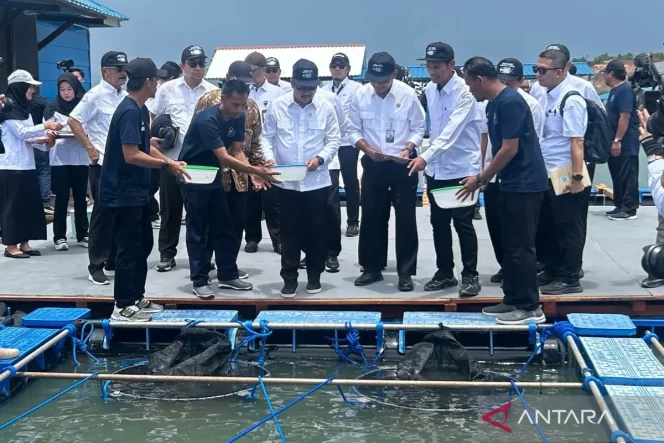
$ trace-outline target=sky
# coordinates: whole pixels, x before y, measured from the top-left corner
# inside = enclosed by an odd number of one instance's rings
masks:
[[[415,60],[423,55],[428,42],[443,41],[454,47],[457,65],[474,55],[486,56],[496,63],[502,58],[515,57],[526,63],[536,61],[537,55],[550,43],[563,43],[570,49],[572,57],[594,56],[607,52],[611,54],[633,52],[663,51],[664,33],[662,23],[664,4],[657,0],[634,0],[630,2],[611,0],[561,0],[541,2],[519,2],[420,0],[416,2],[403,2],[392,0],[377,0],[322,2],[307,0],[249,1],[235,2],[212,0],[97,0],[131,18],[119,28],[95,29],[91,31],[91,65],[96,66],[103,53],[109,50],[125,51],[131,59],[137,57],[151,57],[158,66],[167,60],[178,61],[184,47],[194,44],[202,46],[210,58],[217,46],[256,46],[359,43],[366,45],[367,59],[373,52],[388,51],[400,65],[420,64]],[[93,81],[98,80],[100,74],[93,69]]]

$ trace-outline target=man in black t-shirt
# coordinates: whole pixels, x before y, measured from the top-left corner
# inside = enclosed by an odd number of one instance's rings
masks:
[[[501,304],[483,309],[485,315],[495,317],[498,324],[516,324],[541,323],[546,320],[539,303],[539,293],[537,283],[537,264],[535,252],[535,236],[544,193],[548,188],[548,178],[530,108],[517,91],[500,83],[496,69],[492,62],[482,57],[473,57],[464,64],[465,80],[476,99],[480,101],[489,100],[487,107],[487,121],[489,137],[492,145],[493,158],[488,167],[475,177],[469,177],[463,180],[463,189],[459,191],[459,198],[466,198],[483,186],[497,174],[499,182],[501,198],[502,237],[504,245],[503,270],[503,284],[504,300]]]
[[[638,129],[639,123],[636,94],[630,85],[626,83],[626,71],[623,63],[619,60],[613,60],[608,63],[604,71],[606,85],[612,88],[606,105],[607,114],[614,137],[608,164],[613,183],[614,201],[615,208],[605,214],[612,220],[632,220],[637,218],[636,214],[639,203],[638,185],[639,153]]]
[[[210,184],[182,184],[183,196],[186,213],[186,244],[189,257],[190,271],[194,294],[202,299],[212,299],[216,295],[210,286],[209,275],[211,257],[208,251],[208,245],[212,245],[215,256],[219,289],[251,290],[253,285],[240,279],[236,262],[238,251],[236,245],[239,240],[235,238],[235,229],[231,217],[221,179],[221,169],[213,180]],[[222,90],[221,104],[204,109],[193,118],[185,137],[179,159],[193,166],[220,168],[222,164],[240,172],[251,174],[253,183],[274,182],[269,168],[250,166],[243,150],[243,145],[245,130],[245,111],[249,94],[249,86],[241,80],[228,80]]]
[[[163,307],[144,298],[148,268],[147,259],[153,247],[153,239],[149,203],[149,196],[151,169],[162,168],[181,178],[187,175],[181,163],[170,160],[161,154],[150,137],[149,114],[144,104],[147,99],[154,97],[157,85],[157,77],[163,75],[151,59],[137,58],[129,63],[126,68],[128,79],[127,87],[128,95],[117,108],[111,120],[106,145],[104,162],[101,173],[98,200],[99,210],[104,212],[103,216],[115,220],[114,241],[117,248],[114,295],[115,307],[111,318],[115,320],[144,322],[150,320],[150,313],[162,311]]]

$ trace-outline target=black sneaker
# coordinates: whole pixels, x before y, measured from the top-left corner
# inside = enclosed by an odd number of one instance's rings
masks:
[[[54,214],[54,209],[51,205],[50,202],[43,202],[43,207],[45,214],[52,215]]]
[[[176,265],[174,258],[162,258],[156,267],[157,272],[167,272],[173,269]]]
[[[653,276],[649,276],[641,282],[641,286],[644,288],[656,288],[660,286],[664,285],[664,279],[659,279]]]
[[[245,252],[250,253],[256,253],[258,250],[258,245],[257,243],[253,241],[248,241],[245,247]]]
[[[537,282],[538,286],[543,287],[541,286],[546,286],[552,283],[556,280],[554,275],[553,275],[546,271],[541,271],[537,276]]]
[[[243,280],[248,279],[249,275],[248,273],[242,270],[238,269],[239,279]]]
[[[583,289],[578,281],[571,283],[567,283],[560,280],[556,280],[548,285],[542,286],[539,288],[541,293],[545,295],[562,295],[567,294],[578,293],[583,292]]]
[[[513,306],[502,303],[501,304],[486,307],[482,309],[482,314],[491,317],[498,317],[516,310],[517,309]]]
[[[273,251],[279,255],[282,255],[282,248],[280,244],[275,244],[277,245],[273,245]]]
[[[355,224],[349,224],[346,230],[346,237],[357,237],[359,234],[359,225]]]
[[[301,269],[306,269],[306,257],[305,257],[301,259],[298,266],[300,270]]]
[[[373,283],[385,280],[384,279],[382,273],[378,272],[374,273],[365,271],[362,275],[357,278],[354,283],[355,286],[367,286]]]
[[[612,220],[617,221],[634,220],[638,218],[636,214],[634,212],[633,214],[624,212],[620,211],[614,214],[610,215],[609,214],[609,219]]]
[[[69,248],[67,241],[64,239],[59,239],[55,242],[54,247],[56,251],[67,251]]]
[[[490,281],[493,283],[498,283],[502,282],[503,278],[503,273],[502,269],[495,274],[491,276]]]
[[[322,291],[322,287],[320,282],[320,278],[315,278],[311,277],[308,281],[306,288],[306,292],[309,294],[316,294]]]
[[[253,285],[238,278],[233,280],[225,281],[219,281],[218,286],[221,289],[231,289],[241,291],[248,291],[253,289]]]
[[[481,289],[481,286],[478,277],[474,277],[462,276],[462,282],[459,289],[459,296],[464,297],[472,297],[478,295]]]
[[[475,212],[473,218],[473,220],[480,221],[478,220],[482,220],[482,216],[480,212],[480,208],[476,206],[475,208]]]
[[[340,264],[339,266],[338,258],[335,256],[329,256],[325,264],[326,271],[330,273],[334,273],[339,272]]]
[[[411,276],[401,276],[398,280],[398,290],[402,292],[410,292],[414,290],[414,285]]]
[[[89,274],[88,279],[91,282],[96,285],[109,285],[110,283],[109,279],[108,278],[104,272],[100,270],[93,273],[94,274]]]
[[[533,311],[526,311],[518,309],[508,312],[496,317],[496,323],[506,325],[534,324],[544,323],[546,319],[541,307]]]
[[[199,298],[203,300],[209,300],[215,298],[215,291],[208,285],[203,285],[205,286],[195,287],[193,289],[193,293]]]
[[[610,216],[618,213],[620,210],[619,208],[615,208],[610,211],[605,212],[605,215]]]
[[[109,265],[109,263],[107,262],[104,267],[103,271],[107,277],[114,277],[115,275],[115,264],[113,263]]]
[[[458,280],[453,277],[444,277],[440,278],[435,275],[432,279],[424,285],[424,291],[430,292],[439,291],[450,287],[454,287],[458,285]]]
[[[578,279],[583,279],[585,276],[584,270],[582,268],[579,272],[578,277]]]
[[[297,281],[293,281],[291,282],[285,282],[280,294],[282,298],[290,299],[295,297],[298,284],[297,285]]]

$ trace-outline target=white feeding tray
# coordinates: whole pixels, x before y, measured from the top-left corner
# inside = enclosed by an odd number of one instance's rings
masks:
[[[211,184],[215,179],[219,171],[219,168],[215,167],[200,166],[192,165],[188,165],[184,168],[191,178],[188,178],[184,176],[182,177],[185,183],[190,184]]]
[[[479,196],[479,190],[476,191],[464,201],[458,200],[456,194],[463,186],[455,186],[451,187],[434,189],[430,191],[431,196],[437,206],[443,209],[448,209],[472,206],[476,204]]]
[[[303,164],[289,164],[285,165],[274,165],[270,169],[281,174],[273,176],[276,180],[283,182],[290,182],[299,181],[303,180],[306,174],[307,170],[307,166]]]

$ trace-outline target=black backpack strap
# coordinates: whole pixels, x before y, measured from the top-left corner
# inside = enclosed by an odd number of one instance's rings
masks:
[[[568,91],[563,98],[561,102],[560,109],[560,114],[562,119],[564,115],[564,109],[567,99],[571,96],[578,95],[576,96],[581,96],[580,92],[574,91]]]

